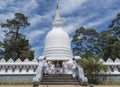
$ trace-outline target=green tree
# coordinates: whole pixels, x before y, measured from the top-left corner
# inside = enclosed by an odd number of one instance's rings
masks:
[[[115,41],[114,40],[112,51],[111,57],[115,59],[115,58],[119,58],[120,60],[120,13],[118,13],[115,19],[114,18],[109,26],[111,33],[112,36],[116,38],[118,39]]]
[[[116,35],[120,42],[120,13],[118,13],[115,19],[114,18],[109,26],[110,30],[112,35]]]
[[[11,19],[7,19],[6,23],[2,23],[1,26],[2,28],[6,28],[5,32],[6,34],[6,36],[11,37],[17,39],[22,36],[23,36],[20,32],[20,30],[25,28],[29,26],[30,24],[27,19],[28,18],[23,15],[25,14],[19,13],[15,13],[15,18]]]
[[[85,57],[93,56],[97,56],[98,54],[98,49],[99,51],[98,47],[97,43],[98,45],[98,35],[99,35],[96,31],[95,29],[85,29],[84,27],[80,27],[80,28],[76,30],[74,35],[73,38],[72,42],[73,44],[73,51],[74,55],[87,56]]]
[[[21,30],[29,26],[30,24],[27,19],[28,18],[23,15],[25,14],[20,13],[16,13],[15,16],[15,18],[11,19],[7,19],[6,23],[2,23],[1,26],[1,27],[5,29],[5,31],[4,29],[6,36],[5,34],[6,38],[3,40],[4,41],[0,43],[3,50],[1,51],[2,55],[6,60],[6,61],[10,59],[8,58],[13,58],[14,62],[17,58],[19,58],[23,61],[25,58],[29,58],[27,59],[32,60],[34,57],[34,51],[32,51],[30,46],[29,44],[29,40],[26,39],[24,35],[20,33],[20,29]]]
[[[111,58],[113,58],[115,60],[117,58],[119,58],[120,60],[120,42],[119,41],[115,41],[117,42],[114,42],[112,51]]]
[[[106,30],[103,30],[103,31],[99,33],[94,29],[86,29],[83,27],[81,27],[75,31],[75,35],[74,33],[72,43],[73,51],[74,55],[78,55],[82,57],[88,58],[89,57],[95,57],[102,58],[106,61],[109,57],[110,58],[114,61],[117,57],[118,58],[120,59],[120,48],[119,50],[120,42],[120,14],[119,12],[116,18],[112,20],[111,24],[109,26],[110,29]]]
[[[98,41],[100,49],[100,54],[99,52],[100,57],[102,57],[105,61],[109,58],[110,58],[114,61],[117,57],[118,58],[120,59],[120,48],[119,50],[120,42],[120,13],[119,13],[116,18],[112,20],[111,24],[109,26],[110,29],[109,30],[105,30],[100,33],[99,34],[99,40]]]
[[[82,66],[84,70],[86,76],[87,76],[89,83],[94,83],[98,84],[99,81],[100,83],[99,79],[101,79],[97,76],[102,72],[105,72],[107,68],[105,67],[107,66],[105,66],[100,62],[99,61],[97,58],[91,57],[87,57],[89,58],[83,58],[78,61],[78,65],[79,63],[81,67]]]
[[[102,57],[105,61],[109,58],[112,58],[110,59],[115,60],[115,58],[113,58],[113,54],[114,55],[112,50],[113,50],[115,46],[114,45],[115,42],[118,41],[117,37],[114,35],[115,36],[111,35],[110,36],[110,31],[109,30],[106,30],[102,31],[99,35],[98,44],[99,42],[100,51],[99,55],[101,55],[98,57]]]
[[[3,56],[4,52],[3,54],[2,42],[0,40],[0,58],[1,58],[5,57]]]

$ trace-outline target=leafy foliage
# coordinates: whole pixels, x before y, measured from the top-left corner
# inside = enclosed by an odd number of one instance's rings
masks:
[[[23,15],[25,14],[17,13],[15,14],[15,18],[11,19],[7,19],[6,23],[2,23],[1,26],[3,29],[4,27],[5,36],[7,37],[2,41],[4,42],[0,42],[1,48],[2,46],[0,53],[2,54],[0,54],[4,59],[5,57],[6,61],[10,59],[11,58],[13,58],[14,61],[18,59],[16,58],[20,58],[22,61],[26,58],[29,58],[27,59],[32,60],[34,57],[34,51],[32,51],[30,46],[29,44],[29,40],[26,39],[24,35],[20,33],[20,29],[21,30],[29,26],[30,24],[27,19],[28,18]]]
[[[109,26],[110,30],[112,35],[116,35],[120,42],[120,13],[118,13],[116,18],[112,20],[111,24]]]
[[[7,19],[7,22],[6,20],[7,23],[2,23],[1,26],[3,28],[8,28],[4,31],[6,32],[6,36],[11,37],[16,39],[20,37],[22,35],[19,33],[21,28],[22,29],[23,29],[29,26],[31,24],[27,21],[27,17],[23,16],[25,15],[20,13],[15,13],[15,18],[11,19]]]
[[[97,47],[98,42],[97,44],[98,37],[98,33],[94,30],[96,29],[91,29],[87,30],[83,27],[80,28],[75,31],[75,36],[74,34],[72,42],[74,43],[73,52],[75,55],[79,55],[82,56],[86,55],[91,56],[89,55],[93,56],[91,55],[97,55],[98,51],[96,45]]]
[[[119,12],[116,18],[112,20],[111,24],[109,26],[110,29],[109,30],[105,30],[101,32],[98,33],[95,29],[86,29],[83,27],[81,27],[75,31],[75,33],[73,37],[72,44],[73,42],[73,51],[74,55],[80,55],[82,57],[87,57],[85,58],[91,57],[95,57],[102,58],[106,61],[108,58],[112,58],[110,59],[115,60],[117,58],[119,58],[120,60],[120,14]]]
[[[119,41],[115,35],[110,35],[110,34],[108,34],[108,31],[104,31],[100,33],[100,37],[99,37],[99,45],[101,48],[100,54],[101,56],[100,57],[104,58],[105,62],[108,58],[111,58],[112,60],[115,60],[116,58],[120,58],[120,56],[116,56],[120,54],[117,51],[114,50],[116,48],[117,45],[115,45],[116,42],[120,43]],[[118,50],[120,52],[120,50]],[[114,55],[117,54],[117,55]],[[113,51],[114,50],[114,52]],[[116,53],[114,54],[114,53]],[[119,45],[119,44],[118,45]]]
[[[107,68],[106,66],[105,66],[100,62],[99,61],[97,58],[91,57],[87,57],[89,58],[83,58],[78,61],[79,64],[81,64],[79,65],[83,67],[85,74],[88,78],[89,83],[98,83],[99,81],[98,82],[99,79],[98,74],[101,72],[105,72]],[[93,69],[93,67],[94,67],[94,68]]]

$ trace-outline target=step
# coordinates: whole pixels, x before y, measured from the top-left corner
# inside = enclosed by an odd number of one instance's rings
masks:
[[[78,80],[42,80],[42,82],[64,82],[62,81],[67,82],[78,82]]]
[[[49,79],[74,79],[76,78],[70,77],[44,77],[42,78]]]
[[[66,84],[71,85],[69,84],[74,85],[79,85],[81,83],[77,82],[40,82],[40,84],[53,85],[66,85],[64,84],[68,85]]]
[[[71,74],[47,74],[49,75],[44,75],[42,80],[41,80],[40,84],[52,84],[50,85],[59,84],[57,85],[64,84],[79,84],[79,82],[77,78],[73,78]]]
[[[76,78],[43,78],[44,81],[44,79],[47,80],[45,79],[54,80],[79,80]]]
[[[49,74],[45,75],[42,75],[46,77],[49,76],[56,77],[60,76],[65,77],[72,77],[72,75],[70,74]]]

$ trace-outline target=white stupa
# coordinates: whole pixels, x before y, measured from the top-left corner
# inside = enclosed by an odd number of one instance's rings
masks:
[[[74,59],[73,61],[73,56],[71,48],[71,43],[70,39],[68,35],[64,30],[62,24],[63,24],[60,18],[58,6],[57,4],[56,14],[53,22],[53,26],[49,33],[46,35],[44,48],[42,56],[39,57],[40,60],[39,63],[37,70],[36,75],[33,79],[34,86],[35,85],[39,85],[40,81],[42,81],[43,76],[43,72],[49,74],[72,74],[72,77],[74,74],[74,77],[78,75],[78,77],[81,81],[82,82],[87,83],[87,79],[88,78],[84,77],[84,74],[83,69],[79,66],[77,64],[75,60]],[[81,58],[79,57],[74,57],[76,59]],[[79,69],[76,69],[76,65],[77,67]],[[43,67],[47,67],[47,68],[43,68]],[[73,74],[73,70],[74,68],[74,72]],[[44,69],[44,71],[42,70]]]
[[[62,24],[63,24],[60,18],[58,6],[57,4],[56,14],[53,22],[53,26],[51,30],[47,35],[45,39],[45,44],[43,53],[41,57],[39,58],[43,59],[45,56],[47,60],[69,60],[73,58],[73,56],[71,48],[71,43],[70,39],[68,35],[64,30]]]

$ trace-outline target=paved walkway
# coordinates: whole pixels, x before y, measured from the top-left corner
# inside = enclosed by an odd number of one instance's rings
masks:
[[[86,86],[74,85],[41,85],[38,87],[88,87],[90,86]],[[96,85],[93,87],[120,87],[120,85]]]
[[[38,87],[88,87],[90,86],[86,86],[74,85],[41,85]],[[32,87],[32,85],[0,85],[0,87]],[[97,86],[93,86],[96,87],[120,87],[120,85],[95,85]]]

